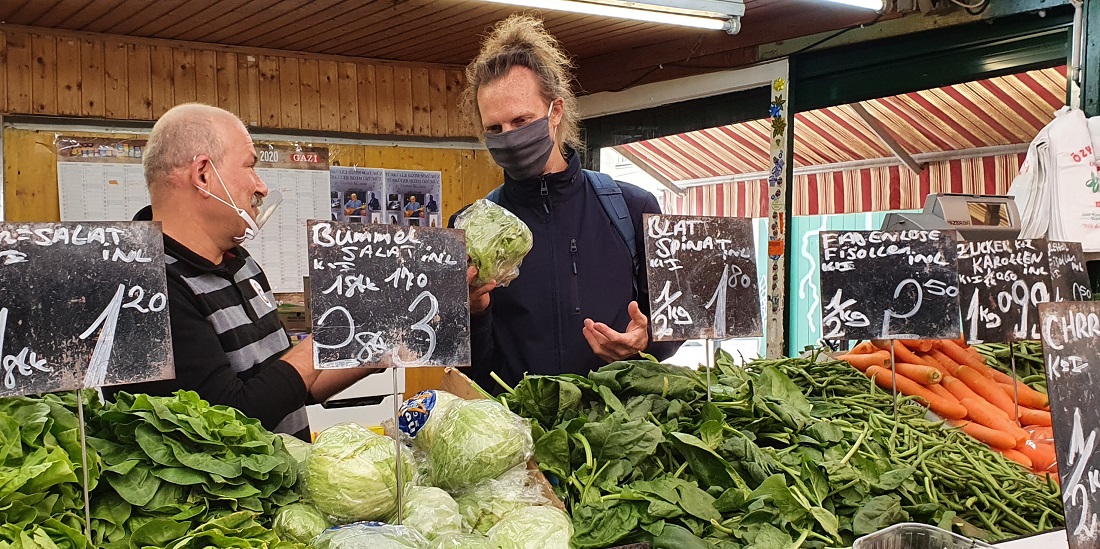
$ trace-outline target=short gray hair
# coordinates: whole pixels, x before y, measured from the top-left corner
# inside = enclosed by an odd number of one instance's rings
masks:
[[[147,185],[151,188],[156,184],[163,183],[175,171],[188,165],[199,154],[207,155],[219,162],[224,155],[223,128],[218,123],[225,120],[241,121],[228,111],[201,103],[187,103],[173,107],[158,119],[151,132],[142,156],[142,163]]]

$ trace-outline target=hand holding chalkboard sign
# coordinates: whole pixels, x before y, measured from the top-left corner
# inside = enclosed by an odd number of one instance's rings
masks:
[[[958,278],[954,235],[938,231],[825,231],[820,234],[821,280],[823,308],[822,325],[825,339],[952,339],[958,337],[960,320]]]

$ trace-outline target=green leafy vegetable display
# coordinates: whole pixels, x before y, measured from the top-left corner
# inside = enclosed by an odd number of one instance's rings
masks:
[[[489,531],[488,537],[495,546],[501,549],[569,549],[573,528],[570,517],[558,509],[546,506],[535,506],[522,508],[508,513]]]
[[[314,507],[308,504],[296,503],[280,509],[276,514],[271,528],[282,539],[306,544],[332,525],[324,515]]]
[[[168,519],[154,519],[147,522],[133,532],[126,547],[133,549],[200,549],[221,548],[264,549],[305,549],[304,545],[297,543],[280,540],[276,534],[266,528],[256,520],[256,514],[248,511],[241,511],[213,519],[193,528],[185,524]]]
[[[534,421],[535,458],[571,511],[575,534],[571,543],[578,549],[604,548],[644,540],[656,549],[776,549],[794,547],[813,549],[850,546],[857,537],[903,521],[929,522],[988,542],[1062,526],[1060,493],[1054,482],[1035,477],[967,435],[926,419],[926,409],[903,397],[895,413],[894,400],[848,364],[816,357],[756,361],[737,367],[729,355],[720,352],[708,403],[704,378],[693,370],[647,361],[617,362],[585,377],[572,375],[528,377],[502,397],[512,410]]]
[[[89,547],[84,532],[83,476],[76,393],[49,394],[38,397],[16,397],[0,399],[0,548],[83,549]],[[93,451],[88,457],[90,487],[94,487],[99,477],[99,458]]]
[[[532,505],[546,505],[550,503],[542,493],[540,488],[534,483],[525,467],[521,466],[513,469],[496,479],[491,479],[458,493],[455,499],[466,530],[482,534],[486,534],[506,513]]]
[[[525,223],[506,209],[488,200],[482,199],[474,203],[457,216],[455,224],[456,228],[465,230],[468,252],[472,263],[479,269],[476,284],[482,285],[494,280],[500,286],[504,286],[519,276],[519,267],[533,245],[532,233]]]
[[[277,436],[281,438],[286,449],[290,454],[296,463],[298,472],[298,477],[295,489],[304,499],[308,499],[308,491],[306,485],[306,476],[307,474],[306,461],[312,449],[312,445],[297,438],[291,435],[279,433]]]
[[[482,481],[495,478],[530,459],[533,449],[529,422],[518,417],[498,402],[488,399],[467,401],[462,400],[451,403],[440,417],[433,414],[428,424],[431,428],[431,439],[427,440],[418,436],[414,441],[426,454],[432,484],[448,490],[459,490],[470,487]]]
[[[314,443],[308,462],[307,484],[315,507],[338,522],[386,520],[397,511],[397,452],[393,439],[378,434],[357,424],[340,424],[323,431]],[[415,464],[408,453],[402,453],[402,468],[403,486],[413,480]]]
[[[376,523],[358,523],[329,529],[312,542],[312,547],[319,549],[423,549],[428,545],[428,541],[415,530],[407,527]]]
[[[400,524],[415,529],[429,540],[433,540],[440,536],[461,533],[463,529],[463,520],[456,502],[449,494],[440,488],[421,486],[411,486],[403,494],[403,519]]]
[[[263,429],[260,423],[229,407],[209,405],[192,392],[180,391],[170,398],[118,393],[115,403],[88,413],[89,444],[102,458],[104,465],[101,482],[92,496],[92,538],[100,549],[126,549],[142,547],[249,547],[253,545],[233,545],[217,540],[254,537],[257,533],[276,539],[265,527],[276,510],[298,499],[292,488],[298,477],[297,465],[280,438]]]

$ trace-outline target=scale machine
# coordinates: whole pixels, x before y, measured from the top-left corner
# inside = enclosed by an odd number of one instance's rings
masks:
[[[1019,236],[1022,224],[1018,209],[1012,197],[962,194],[929,194],[924,209],[921,213],[890,213],[884,218],[881,230],[886,231],[919,230],[956,230],[960,240],[996,239],[1013,240]]]

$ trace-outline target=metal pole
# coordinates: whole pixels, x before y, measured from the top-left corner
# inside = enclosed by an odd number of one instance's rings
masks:
[[[396,497],[397,511],[395,521],[397,525],[401,525],[403,521],[403,473],[402,444],[400,434],[399,421],[401,400],[399,396],[398,375],[398,367],[391,367],[392,379],[393,415],[393,435],[396,453],[395,469],[396,477]]]
[[[91,533],[89,479],[87,453],[87,446],[85,422],[84,405],[81,391],[76,389],[75,393],[77,400],[79,427],[79,432],[81,444],[81,453],[83,480],[82,488],[84,499],[84,508],[85,534],[89,541],[89,545],[93,546]]]

